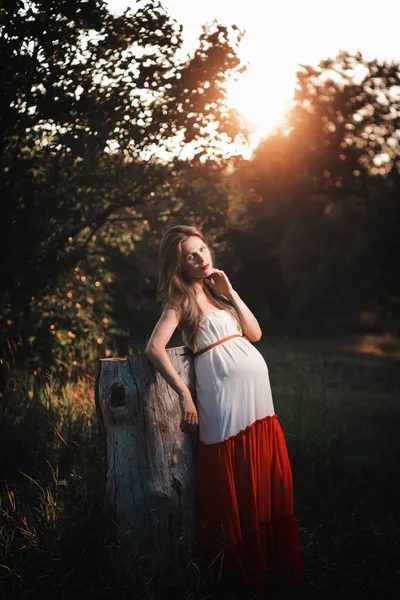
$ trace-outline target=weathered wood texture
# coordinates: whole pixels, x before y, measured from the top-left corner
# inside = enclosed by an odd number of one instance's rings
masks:
[[[116,524],[119,541],[124,552],[139,568],[144,578],[165,578],[171,582],[185,579],[185,569],[192,556],[195,540],[195,455],[198,433],[186,434],[180,431],[181,414],[178,397],[143,353],[123,359],[101,359],[97,370],[96,385],[96,400],[100,427],[104,434],[107,458],[106,496],[108,505]],[[195,383],[192,357],[186,347],[166,349],[174,366],[189,387],[195,400]]]

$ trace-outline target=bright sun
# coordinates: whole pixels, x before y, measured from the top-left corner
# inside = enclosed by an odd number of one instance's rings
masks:
[[[262,72],[254,66],[249,66],[248,70],[242,75],[239,81],[229,83],[227,87],[228,96],[227,97],[229,106],[238,110],[244,116],[250,127],[259,136],[264,136],[280,125],[288,108],[293,95],[294,78],[286,73],[278,72],[274,74]]]
[[[248,123],[249,129],[253,131],[253,147],[260,138],[269,134],[281,124],[292,100],[296,77],[297,63],[289,53],[281,53],[277,55],[275,40],[272,30],[264,40],[263,45],[260,47],[260,40],[266,33],[261,27],[258,35],[246,33],[241,41],[238,51],[238,55],[247,66],[247,70],[239,77],[238,81],[232,81],[227,84],[227,98],[229,106],[238,110],[244,117]]]

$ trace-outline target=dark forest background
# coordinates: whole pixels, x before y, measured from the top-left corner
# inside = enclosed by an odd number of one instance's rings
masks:
[[[239,115],[225,106],[224,79],[242,69],[236,51],[241,32],[215,24],[205,29],[195,53],[184,60],[176,58],[181,42],[181,29],[158,4],[147,3],[134,14],[112,17],[100,1],[85,2],[8,2],[1,9],[1,157],[1,339],[3,349],[14,340],[27,367],[63,368],[66,355],[77,368],[86,369],[89,346],[105,356],[105,349],[126,352],[130,343],[149,334],[159,311],[155,299],[158,243],[165,229],[176,223],[194,223],[202,228],[217,251],[218,261],[270,332],[317,335],[372,329],[399,332],[400,283],[399,66],[344,53],[313,66],[302,66],[298,73],[294,103],[284,127],[262,141],[250,160],[224,157],[222,143],[247,134]],[[274,84],[265,72],[266,99]]]
[[[182,56],[182,29],[158,2],[142,2],[119,17],[110,14],[101,0],[10,1],[0,3],[0,376],[0,518],[0,577],[9,593],[33,594],[42,589],[41,598],[65,597],[83,589],[87,597],[113,597],[103,543],[99,543],[97,471],[98,447],[93,400],[93,376],[97,358],[121,356],[141,350],[159,315],[156,293],[159,242],[166,229],[179,222],[199,226],[215,249],[218,263],[262,325],[278,408],[281,412],[296,478],[297,510],[307,567],[326,598],[361,597],[388,591],[398,572],[398,483],[398,361],[377,361],[323,354],[326,340],[380,334],[395,354],[400,326],[400,64],[363,58],[343,51],[315,66],[299,65],[293,104],[283,125],[261,141],[250,160],[227,154],[228,143],[247,140],[246,121],[226,104],[225,82],[245,69],[236,53],[243,31],[216,23],[206,26],[191,56]],[[274,86],[265,68],[265,111]],[[305,358],[296,343],[308,339],[316,342]]]

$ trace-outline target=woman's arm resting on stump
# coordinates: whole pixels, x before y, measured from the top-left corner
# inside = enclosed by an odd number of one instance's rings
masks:
[[[166,346],[179,323],[179,315],[174,309],[168,308],[162,312],[161,316],[154,328],[145,350],[145,354],[167,382],[179,396],[182,413],[182,427],[187,426],[196,427],[198,423],[197,411],[195,406],[189,389],[174,367],[170,358],[166,350]]]

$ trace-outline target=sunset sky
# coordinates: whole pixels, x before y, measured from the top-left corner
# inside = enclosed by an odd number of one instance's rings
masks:
[[[400,21],[400,2],[385,0],[379,4],[374,0],[337,0],[329,4],[316,0],[270,2],[262,0],[164,0],[163,4],[177,21],[183,25],[185,48],[188,52],[194,47],[202,25],[215,19],[226,25],[234,24],[246,31],[240,47],[239,56],[248,63],[248,69],[239,82],[229,89],[229,104],[240,111],[257,126],[260,135],[265,134],[278,124],[292,97],[295,77],[299,64],[316,64],[322,59],[335,56],[340,49],[354,53],[360,50],[366,59],[376,58],[390,60],[400,60],[400,49],[398,25]],[[135,4],[126,0],[107,0],[112,12],[122,12],[125,8]]]

